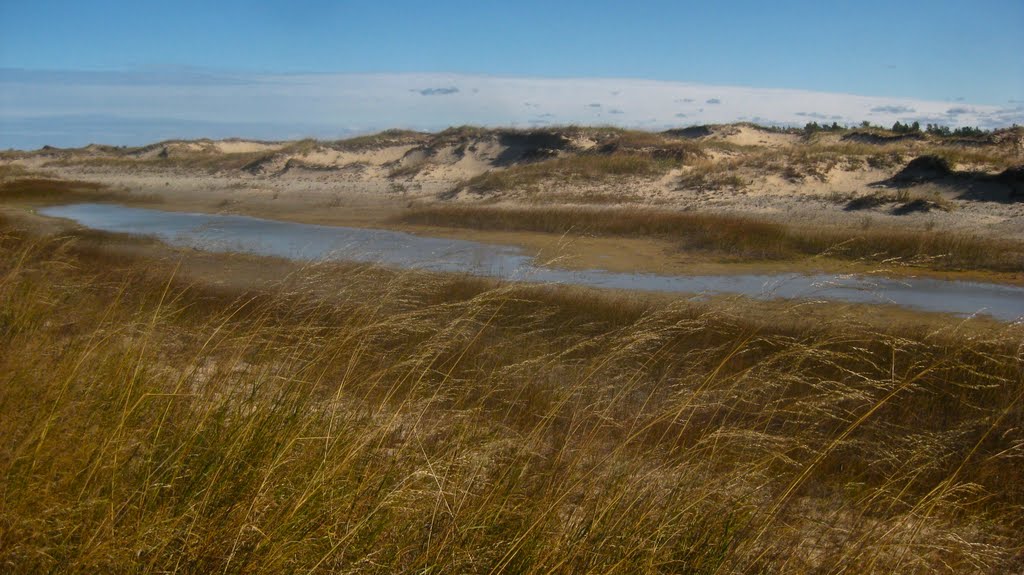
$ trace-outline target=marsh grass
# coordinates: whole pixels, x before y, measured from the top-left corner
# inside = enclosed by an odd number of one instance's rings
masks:
[[[0,182],[10,179],[17,178],[34,177],[39,176],[28,169],[21,165],[12,163],[0,164]]]
[[[15,177],[10,179],[0,180],[0,201],[41,205],[58,203],[79,202],[128,201],[154,203],[162,201],[161,197],[150,194],[129,194],[99,183],[86,181],[58,179],[46,177]]]
[[[857,229],[795,226],[732,215],[637,208],[547,207],[543,208],[491,207],[451,205],[415,208],[402,215],[401,221],[411,224],[511,231],[522,230],[561,234],[587,234],[632,237],[655,237],[677,242],[680,249],[702,251],[728,259],[764,259],[775,260],[824,255],[836,258],[879,262],[893,259],[939,269],[983,269],[999,271],[1019,271],[1024,269],[1024,246],[1019,242],[978,237],[959,233],[889,228]]]
[[[255,292],[188,284],[172,264],[114,256],[76,238],[34,240],[8,229],[0,236],[0,560],[9,572],[270,572],[705,573],[738,572],[1003,572],[1021,569],[1023,375],[1019,326],[991,330],[894,328],[883,332],[842,320],[807,324],[798,311],[761,319],[686,303],[661,304],[585,291],[505,286],[482,280],[391,273],[363,266],[301,270],[275,288]]]

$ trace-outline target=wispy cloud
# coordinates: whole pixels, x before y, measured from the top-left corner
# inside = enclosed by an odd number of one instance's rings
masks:
[[[881,106],[877,106],[870,109],[870,112],[877,114],[900,114],[915,113],[916,111],[913,107],[902,105],[885,105]]]
[[[431,88],[412,90],[424,96],[428,96],[449,95],[456,94],[460,92],[459,88],[452,86],[453,87]]]
[[[663,129],[680,125],[731,122],[743,117],[767,124],[802,125],[810,118],[845,119],[853,124],[865,119],[884,125],[907,120],[908,109],[917,117],[939,118],[952,125],[1002,126],[1024,121],[1024,113],[1013,106],[1001,107],[969,104],[953,107],[947,102],[884,98],[795,90],[734,87],[626,79],[501,77],[443,74],[311,75],[227,74],[189,70],[145,72],[43,72],[0,70],[0,147],[77,146],[93,141],[114,144],[139,144],[163,138],[230,137],[290,138],[301,136],[331,137],[395,127],[432,130],[463,124],[530,126],[540,121],[557,124],[604,122],[619,126]],[[601,104],[613,92],[619,92],[612,103]],[[701,109],[696,102],[709,103]]]

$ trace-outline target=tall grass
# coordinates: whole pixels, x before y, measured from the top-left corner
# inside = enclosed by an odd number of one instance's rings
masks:
[[[90,182],[65,180],[42,177],[22,178],[0,181],[0,199],[7,201],[44,201],[71,196],[77,196],[84,200],[101,199],[109,197],[108,191],[104,185]]]
[[[331,572],[708,573],[743,572],[1008,572],[1022,569],[1024,417],[1020,326],[989,330],[873,330],[843,320],[810,325],[783,316],[758,320],[730,311],[457,279],[383,272],[364,267],[304,270],[274,289],[254,293],[188,284],[170,264],[110,255],[78,240],[35,240],[7,230],[0,238],[0,560],[7,572],[111,573],[218,572],[327,573]]]
[[[160,197],[152,194],[130,194],[96,182],[60,179],[39,176],[35,177],[15,177],[10,179],[0,180],[0,201],[24,204],[47,204],[67,202],[135,201],[152,202],[162,201]]]
[[[0,164],[0,181],[15,178],[22,178],[36,175],[22,165],[10,163],[12,164]]]
[[[851,260],[883,261],[898,258],[909,264],[917,264],[940,269],[983,269],[999,271],[1019,271],[1024,269],[1024,246],[1019,242],[979,237],[961,233],[906,230],[892,228],[858,229],[795,226],[732,215],[636,208],[548,207],[544,208],[486,207],[467,205],[417,207],[403,214],[400,220],[412,224],[512,231],[523,230],[562,234],[589,234],[632,237],[657,237],[677,242],[680,249],[702,251],[727,259],[778,260],[820,255]]]
[[[706,160],[694,164],[678,178],[678,185],[679,189],[689,189],[703,191],[726,189],[743,189],[752,182],[740,175],[741,164],[733,160],[722,160],[716,161]]]

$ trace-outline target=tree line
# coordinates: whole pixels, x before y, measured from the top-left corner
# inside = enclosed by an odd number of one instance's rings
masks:
[[[976,127],[965,126],[952,129],[945,125],[928,123],[923,130],[919,122],[903,123],[896,121],[889,130],[894,133],[903,134],[925,133],[938,136],[971,137],[982,136],[992,132]],[[831,125],[826,123],[808,122],[802,130],[807,133],[839,131],[850,130],[853,126],[843,126],[834,121]],[[873,125],[868,121],[864,121],[857,127],[867,129],[876,129],[885,130],[882,126]]]

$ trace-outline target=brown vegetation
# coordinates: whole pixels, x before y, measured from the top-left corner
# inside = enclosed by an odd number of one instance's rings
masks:
[[[540,163],[526,164],[502,170],[490,171],[470,179],[456,188],[483,194],[490,192],[529,187],[540,183],[554,180],[563,183],[581,180],[586,181],[596,181],[607,177],[624,176],[650,176],[666,172],[673,165],[668,161],[655,159],[651,156],[631,153],[608,155],[580,155],[548,160]]]
[[[111,189],[107,186],[94,182],[58,179],[45,177],[14,177],[9,179],[0,179],[0,201],[33,204],[49,204],[75,202],[96,202],[124,200],[129,197],[126,193]],[[136,194],[130,197],[133,202],[156,202],[161,200],[158,196]]]
[[[403,215],[401,221],[411,224],[456,227],[489,230],[526,230],[562,234],[589,234],[663,238],[678,242],[680,249],[705,251],[728,258],[773,260],[822,255],[845,259],[876,261],[895,259],[938,269],[985,269],[999,271],[1024,271],[1024,245],[1020,242],[977,237],[966,234],[886,228],[854,229],[793,226],[730,215],[635,208],[618,208],[550,207],[542,209],[519,207],[487,207],[466,205],[418,207]],[[908,195],[905,204],[913,200]]]
[[[577,291],[501,286],[484,281],[389,273],[365,267],[304,270],[276,289],[250,293],[190,284],[166,264],[112,255],[76,239],[36,240],[7,228],[0,235],[0,565],[12,572],[332,572],[705,573],[738,572],[1013,572],[1021,569],[1024,492],[1021,459],[1024,385],[1019,326],[979,332],[898,328],[880,332],[845,318],[814,324],[801,322],[799,309],[763,319],[686,304],[660,304]]]

